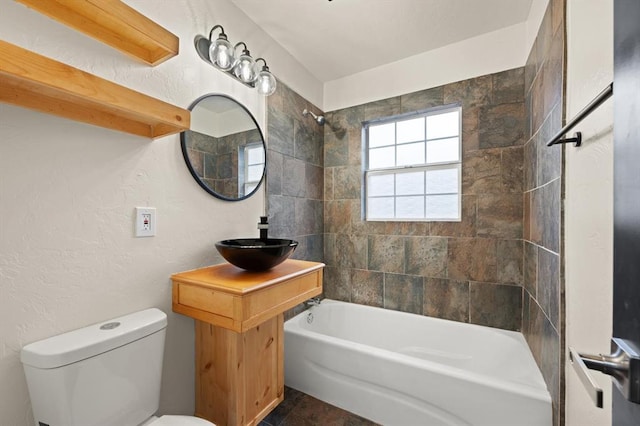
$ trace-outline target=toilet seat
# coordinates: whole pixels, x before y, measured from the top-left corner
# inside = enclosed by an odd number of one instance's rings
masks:
[[[145,426],[215,426],[214,424],[204,419],[196,417],[191,416],[175,415],[164,415],[148,423],[145,423]]]

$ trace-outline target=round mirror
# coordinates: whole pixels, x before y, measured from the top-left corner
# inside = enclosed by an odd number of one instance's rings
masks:
[[[191,112],[191,129],[181,133],[181,145],[184,158],[190,172],[200,186],[215,197],[230,201],[242,200],[252,195],[258,188],[264,179],[266,162],[264,138],[254,117],[245,107],[228,96],[212,94],[198,98],[189,108]]]

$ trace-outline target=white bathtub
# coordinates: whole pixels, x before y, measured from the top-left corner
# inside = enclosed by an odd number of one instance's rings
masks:
[[[285,322],[285,385],[381,424],[408,426],[418,425],[549,426],[552,422],[551,398],[526,342],[520,333],[438,319],[325,299],[321,303]]]

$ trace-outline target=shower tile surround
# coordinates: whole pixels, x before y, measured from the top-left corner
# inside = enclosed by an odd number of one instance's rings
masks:
[[[548,148],[544,144],[563,124],[564,0],[551,0],[525,67],[462,81],[327,113],[324,128],[300,114],[304,108],[323,114],[284,84],[267,101],[268,174],[267,197],[271,235],[297,239],[302,243],[293,257],[325,262],[324,297],[523,332],[553,397],[554,425],[563,425],[564,385],[562,350],[564,346],[564,315],[561,246],[562,147]],[[462,105],[462,220],[458,222],[367,222],[362,220],[362,121],[454,103]],[[305,308],[300,306],[284,314],[287,319]]]
[[[510,70],[327,113],[324,138],[325,218],[324,227],[325,297],[512,330],[521,330],[522,318],[523,250],[523,202],[525,123],[524,82],[525,68]],[[454,103],[462,105],[462,220],[458,222],[367,222],[362,219],[361,183],[362,179],[362,122],[369,120]]]

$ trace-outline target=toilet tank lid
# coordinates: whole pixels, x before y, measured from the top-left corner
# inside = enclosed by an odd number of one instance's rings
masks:
[[[21,360],[23,364],[42,369],[58,368],[108,351],[127,344],[164,329],[167,324],[167,316],[162,310],[151,308],[88,326],[26,345],[21,352]]]

